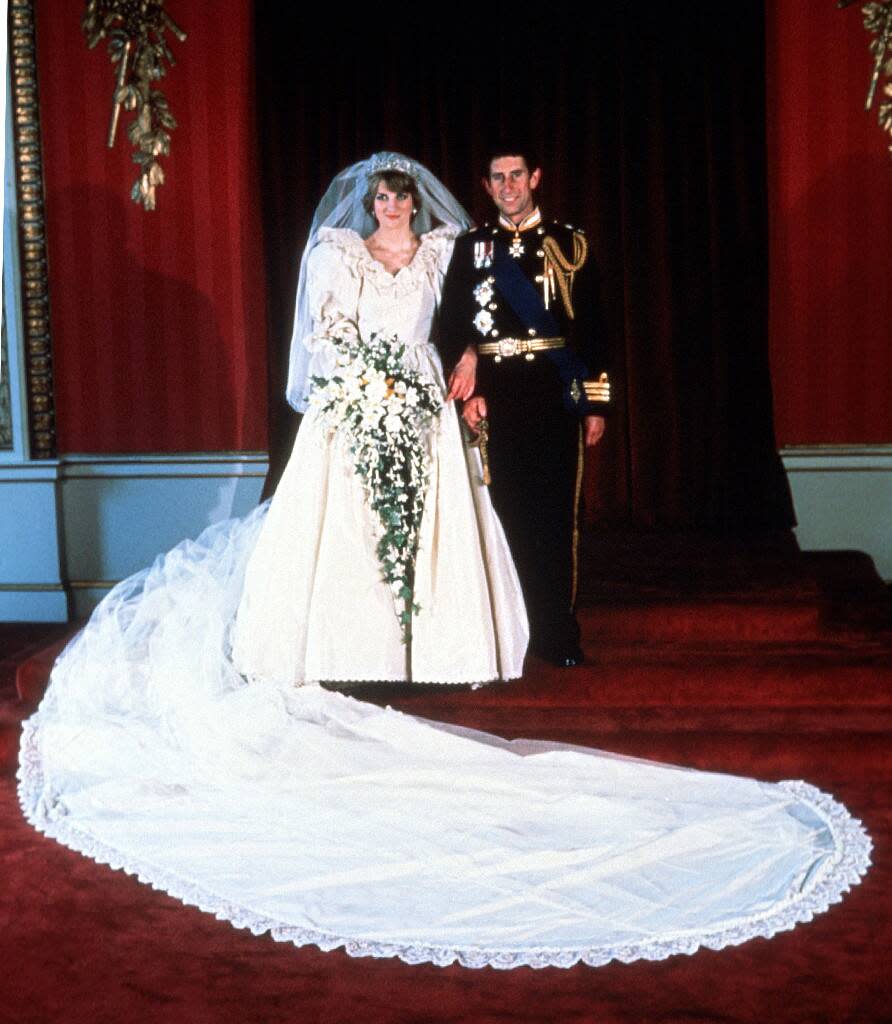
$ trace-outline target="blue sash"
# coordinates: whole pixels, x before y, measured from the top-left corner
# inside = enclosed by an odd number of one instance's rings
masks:
[[[545,306],[541,295],[503,245],[495,244],[492,267],[497,288],[520,321],[525,331],[532,327],[538,335],[545,337],[560,337],[561,329],[556,319]],[[581,384],[589,374],[584,362],[572,348],[565,347],[558,349],[548,349],[544,353],[556,367],[563,385],[564,404],[570,411],[585,414],[588,404]]]
[[[541,295],[520,268],[516,259],[510,256],[504,246],[495,244],[492,264],[497,287],[521,322],[524,329],[534,328],[538,334],[547,337],[556,337],[560,335],[560,326],[550,311],[546,309]]]

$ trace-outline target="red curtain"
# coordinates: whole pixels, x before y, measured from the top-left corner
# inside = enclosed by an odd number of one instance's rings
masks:
[[[892,249],[892,157],[887,148],[890,139],[877,127],[876,107],[869,113],[863,109],[873,62],[859,5],[841,11],[831,2],[803,3],[799,0],[767,0],[767,106],[770,213],[770,344],[778,440],[785,444],[892,442],[892,342],[892,287],[889,266]]]
[[[528,135],[539,149],[545,173],[540,200],[546,215],[586,228],[601,278],[605,329],[614,340],[616,410],[588,478],[588,509],[593,517],[622,519],[646,526],[705,526],[739,531],[788,527],[793,511],[774,443],[767,345],[767,233],[764,132],[764,25],[761,5],[692,3],[622,2],[591,5],[582,21],[568,10],[456,3],[432,13],[408,6],[379,25],[373,18],[348,20],[332,42],[327,10],[283,9],[271,20],[257,5],[258,89],[268,279],[270,283],[271,452],[274,475],[288,449],[287,413],[281,400],[285,353],[290,335],[296,265],[314,205],[335,171],[379,148],[398,148],[426,162],[480,219],[493,216],[479,181],[488,139],[501,129]]]
[[[189,35],[185,43],[171,42],[178,64],[160,83],[179,125],[173,133],[171,155],[162,161],[168,181],[158,191],[158,210],[148,213],[130,201],[128,192],[135,175],[123,116],[116,148],[105,148],[114,79],[104,44],[90,51],[80,30],[81,0],[36,3],[39,80],[45,170],[50,286],[59,451],[98,453],[257,450],[266,446],[265,306],[253,113],[252,6],[250,0],[219,0],[212,4],[185,3],[170,11]]]

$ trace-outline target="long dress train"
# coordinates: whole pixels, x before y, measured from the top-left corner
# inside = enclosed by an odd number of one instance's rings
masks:
[[[19,778],[21,807],[44,834],[231,922],[285,941],[415,962],[508,968],[655,958],[772,935],[827,909],[867,870],[871,841],[843,806],[801,781],[775,784],[666,766],[556,743],[516,741],[431,722],[303,683],[334,678],[408,678],[394,614],[369,553],[373,539],[346,453],[309,416],[304,422],[293,462],[275,500],[244,519],[217,524],[115,588],[60,658],[39,711],[24,725]],[[518,674],[526,638],[516,579],[497,521],[461,450],[454,414],[448,409],[436,438],[435,468],[419,553],[419,615],[411,678],[445,683]],[[355,235],[335,233],[320,246],[321,282],[340,279],[335,290],[316,289],[320,344],[348,327],[397,329],[416,365],[442,380],[427,334],[449,241],[431,233],[412,266],[388,282]]]

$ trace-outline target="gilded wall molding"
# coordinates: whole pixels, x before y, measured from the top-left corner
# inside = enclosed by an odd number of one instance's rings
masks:
[[[6,329],[6,310],[4,301],[2,328],[0,332],[0,452],[11,450],[13,446],[13,432],[7,334]]]
[[[35,37],[35,0],[8,0],[8,47],[11,83],[10,101],[13,106],[13,126],[21,281],[21,294],[30,453],[31,459],[50,459],[56,456],[56,439],[46,231]]]

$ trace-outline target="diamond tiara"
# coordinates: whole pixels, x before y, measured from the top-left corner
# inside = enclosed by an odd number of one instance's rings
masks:
[[[381,152],[373,155],[369,160],[369,173],[387,170],[397,170],[416,178],[417,174],[417,168],[413,161],[406,157],[394,152]]]

